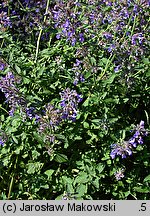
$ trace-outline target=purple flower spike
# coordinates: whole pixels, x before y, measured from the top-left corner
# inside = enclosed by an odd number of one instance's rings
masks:
[[[9,104],[9,106],[11,110],[9,112],[10,116],[14,116],[13,115],[17,107],[20,107],[21,111],[22,110],[26,108],[26,103],[25,99],[21,96],[21,94],[15,85],[18,81],[19,83],[19,79],[16,78],[12,73],[13,72],[8,72],[4,78],[3,76],[0,80],[0,87],[1,91],[5,94],[7,104],[8,102]]]
[[[143,137],[147,136],[148,134],[149,133],[145,130],[144,126],[144,122],[145,121],[141,120],[139,125],[137,125],[137,126],[134,130],[135,132],[133,136],[129,141],[132,146],[133,144],[133,147],[135,147],[139,144],[143,144],[144,140],[143,142]]]
[[[117,156],[121,156],[123,160],[124,159],[128,156],[127,155],[131,156],[132,154],[131,144],[127,141],[123,141],[123,142],[119,144],[115,144],[111,145],[112,150],[110,154],[111,158],[113,159]]]
[[[82,98],[82,96],[78,94],[77,93],[75,90],[71,90],[68,88],[66,89],[60,93],[61,97],[62,100],[60,104],[63,109],[62,110],[62,118],[64,119],[68,119],[74,121],[76,120],[77,112],[78,103],[80,103]]]

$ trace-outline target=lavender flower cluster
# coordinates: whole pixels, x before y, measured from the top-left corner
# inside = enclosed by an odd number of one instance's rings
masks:
[[[126,158],[128,154],[129,156],[132,155],[132,147],[128,141],[122,141],[122,143],[116,144],[112,144],[111,146],[112,150],[110,155],[113,160],[116,156],[121,156],[122,158]]]
[[[80,3],[75,2],[71,1],[67,3],[68,2],[63,1],[59,1],[59,4],[56,4],[53,9],[52,11],[52,15],[54,22],[54,26],[57,30],[58,28],[58,34],[57,32],[56,38],[59,39],[62,37],[64,37],[68,40],[66,41],[70,41],[73,47],[75,45],[77,41],[84,42],[84,34],[82,31],[78,32],[77,29],[81,26],[81,22],[79,20],[80,13],[78,10],[79,5],[80,7]],[[76,9],[76,13],[75,11]]]
[[[27,105],[27,101],[25,98],[16,86],[16,84],[20,83],[20,78],[15,76],[14,75],[12,72],[8,72],[5,76],[0,79],[0,89],[4,94],[6,99],[5,102],[9,104],[9,109],[10,107],[9,114],[11,116],[13,116],[17,108],[19,108],[22,114],[24,113],[25,114],[24,118],[29,117],[27,118],[31,119],[35,118],[37,122],[39,117],[38,115],[35,108],[33,107],[28,107]],[[4,69],[6,65],[5,63],[1,63],[1,70],[5,70]]]
[[[46,5],[46,0],[36,1],[32,0],[20,1],[9,1],[9,17],[8,14],[8,5],[6,0],[2,0],[2,5],[1,14],[2,26],[12,26],[13,35],[16,30],[20,34],[28,36],[35,30],[35,36],[37,36],[40,27],[44,30],[40,39],[49,40],[52,26],[57,30],[56,37],[58,39],[65,38],[67,42],[71,43],[73,47],[78,42],[87,44],[91,42],[106,52],[108,56],[112,55],[116,55],[113,61],[114,65],[114,71],[117,72],[120,70],[131,70],[131,60],[136,63],[141,57],[143,55],[148,52],[147,46],[148,42],[147,28],[146,28],[148,16],[147,12],[150,4],[149,1],[139,0],[141,1],[123,1],[125,0],[117,1],[94,1],[88,0],[84,2],[76,1],[62,1],[64,0],[54,1],[48,6],[47,20],[43,24],[43,16]],[[74,84],[85,79],[76,71]]]
[[[7,0],[2,0],[2,2],[0,12],[0,22],[2,27],[6,32],[6,26],[10,30],[12,30],[14,37],[13,36],[14,39],[19,36],[20,38],[23,37],[23,39],[25,34],[27,40],[28,36],[31,36],[30,33],[35,30],[37,31],[41,25],[43,21],[43,15],[45,11],[46,5],[46,0],[37,1],[33,0],[28,0],[22,1],[24,0],[16,1],[12,0],[8,2]],[[43,22],[43,29],[45,24]],[[36,32],[37,36],[38,32]]]
[[[76,119],[78,103],[82,102],[82,96],[75,91],[77,90],[71,90],[68,88],[63,91],[60,93],[61,97],[61,101],[60,106],[61,104],[62,109],[56,109],[50,104],[48,104],[45,108],[44,114],[41,120],[40,116],[36,113],[36,109],[33,107],[27,107],[27,102],[25,98],[19,91],[15,84],[19,83],[20,79],[15,77],[12,72],[8,72],[5,76],[0,79],[0,88],[3,93],[4,93],[6,100],[6,102],[8,102],[11,109],[9,113],[12,117],[14,113],[17,107],[18,107],[22,108],[22,112],[23,110],[29,118],[30,119],[36,118],[37,121],[41,121],[41,129],[42,131],[45,127],[45,120],[47,121],[48,120],[49,121],[48,125],[53,129],[60,123],[62,119],[70,119],[74,121]],[[1,68],[3,69],[4,65],[5,64],[1,64]]]
[[[62,108],[62,117],[63,119],[67,119],[70,120],[75,121],[77,116],[77,109],[78,105],[82,100],[83,99],[81,95],[79,94],[74,90],[70,90],[70,88],[67,88],[67,89],[63,91],[60,93],[61,97],[61,102],[60,104]]]
[[[144,127],[144,122],[142,119],[139,124],[132,130],[130,131],[135,133],[134,134],[128,141],[121,141],[123,142],[116,144],[112,144],[111,146],[111,150],[112,148],[110,155],[111,158],[114,159],[118,156],[121,156],[122,158],[123,159],[127,157],[127,156],[131,156],[133,152],[132,153],[133,148],[136,148],[139,144],[143,144],[144,141],[143,138],[148,135],[148,129],[147,131]],[[124,176],[125,169],[123,168],[121,169],[120,169],[114,173],[115,177],[117,181],[118,181],[125,177]]]
[[[12,72],[8,72],[4,78],[3,76],[0,80],[0,88],[3,93],[4,93],[6,100],[9,104],[10,110],[8,115],[13,116],[17,108],[19,108],[24,115],[24,112],[27,118],[31,119],[35,119],[39,126],[38,131],[38,132],[46,135],[45,140],[51,143],[54,143],[55,139],[55,137],[54,133],[57,129],[58,126],[63,119],[68,119],[74,121],[75,121],[77,115],[77,111],[78,103],[82,101],[82,97],[74,90],[71,90],[68,88],[60,93],[62,101],[60,103],[62,108],[61,109],[57,109],[49,103],[44,107],[44,114],[42,115],[38,114],[35,108],[33,107],[27,107],[27,103],[26,99],[22,96],[15,84],[20,81],[20,80],[15,77]],[[4,136],[0,135],[0,144],[3,145],[5,141]]]
[[[49,102],[44,108],[46,109],[43,110],[44,114],[40,116],[39,117],[38,121],[39,125],[38,132],[46,135],[45,141],[49,141],[50,143],[55,141],[55,137],[53,133],[56,131],[57,127],[61,121],[60,112],[60,110],[59,109],[55,109],[54,105],[53,107]]]
[[[8,72],[4,78],[3,76],[0,80],[0,88],[3,93],[4,93],[6,100],[7,104],[8,102],[10,107],[11,108],[9,112],[9,115],[12,116],[13,116],[13,115],[15,111],[18,106],[21,108],[21,107],[24,108],[26,107],[26,101],[24,97],[20,94],[19,90],[15,85],[15,83],[20,82],[20,79],[18,79],[14,76],[12,72]]]
[[[56,139],[55,134],[56,130],[57,132],[58,127],[63,120],[66,119],[70,120],[75,121],[77,116],[77,107],[79,102],[81,102],[82,98],[75,90],[71,90],[68,88],[66,89],[60,93],[62,101],[61,100],[60,106],[61,104],[61,109],[58,109],[49,103],[46,105],[45,106],[43,111],[44,113],[43,115],[39,116],[38,123],[39,125],[38,132],[44,134],[45,136],[45,141],[54,144]]]
[[[84,82],[85,80],[85,79],[82,73],[81,74],[82,68],[81,64],[82,62],[80,60],[76,59],[76,63],[74,65],[72,69],[74,73],[74,79],[73,83],[75,86],[80,82]]]
[[[46,109],[43,111],[44,113],[40,119],[39,118],[40,125],[40,129],[39,127],[40,132],[42,132],[46,130],[47,129],[51,129],[55,130],[56,128],[59,124],[61,120],[60,115],[60,111],[59,109],[55,109],[54,105],[53,107],[49,102],[44,108]]]
[[[70,1],[59,1],[51,7],[49,12],[51,15],[52,22],[54,22],[54,27],[57,31],[56,38],[58,39],[65,38],[67,42],[71,43],[73,47],[77,42],[86,42],[83,44],[93,43],[101,49],[105,51],[108,57],[113,55],[116,56],[112,61],[114,65],[114,71],[117,72],[123,70],[125,75],[126,73],[134,71],[133,67],[141,58],[144,54],[148,53],[147,45],[148,43],[148,37],[146,27],[147,23],[148,15],[147,11],[149,7],[149,1],[142,1],[144,0],[136,1],[92,1],[88,0],[83,3],[78,1],[74,2]],[[84,77],[77,71],[74,82],[75,86],[80,81],[84,80]],[[127,78],[124,76],[125,80]]]
[[[137,126],[134,130],[135,133],[134,133],[133,137],[128,140],[129,141],[122,141],[121,143],[117,144],[112,144],[111,147],[112,151],[111,151],[110,155],[112,159],[115,159],[115,157],[120,156],[123,158],[127,158],[125,157],[133,155],[132,154],[132,149],[137,147],[138,144],[143,144],[143,138],[148,135],[148,131],[144,128],[144,121],[141,120],[140,124],[138,125]]]

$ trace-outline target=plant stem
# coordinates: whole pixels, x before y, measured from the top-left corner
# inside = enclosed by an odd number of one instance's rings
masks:
[[[107,61],[106,65],[102,73],[98,78],[97,81],[101,80],[101,79],[105,74],[109,66],[112,62],[114,59],[116,54],[113,54],[112,56],[111,54]]]
[[[9,188],[8,199],[10,199],[10,197],[13,185],[14,179],[14,173],[13,176],[12,176]]]
[[[13,186],[14,180],[14,178],[15,172],[13,172],[10,184],[9,186],[8,199],[10,199],[11,194]],[[14,170],[16,170],[16,166],[18,161],[18,157],[17,155],[15,165],[14,166]]]
[[[1,109],[7,113],[8,114],[10,113],[5,109],[1,106],[3,105],[0,105],[0,109]]]
[[[40,41],[43,29],[42,28],[41,26],[39,33],[37,41],[36,51],[35,62],[36,64],[37,60],[38,54],[39,53],[39,49]],[[48,8],[49,6],[50,0],[47,0],[46,11],[44,17],[43,23],[45,23],[46,20],[46,16],[48,12]]]

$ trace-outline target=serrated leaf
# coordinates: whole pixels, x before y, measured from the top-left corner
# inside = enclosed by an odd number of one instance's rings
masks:
[[[43,165],[43,164],[39,162],[34,162],[36,163],[28,163],[27,166],[28,170],[27,171],[28,174],[33,174],[39,172]]]
[[[63,163],[68,161],[68,160],[67,156],[63,154],[57,153],[57,154],[54,158],[55,161],[59,163]]]
[[[96,66],[96,59],[93,57],[90,58],[92,65]]]
[[[78,176],[76,178],[74,182],[74,184],[78,183],[82,184],[83,183],[87,183],[89,180],[89,175],[88,177],[87,173],[83,172],[80,172]]]
[[[92,184],[98,189],[99,189],[99,178],[96,178],[93,182],[92,180]]]
[[[77,186],[76,191],[76,192],[79,194],[77,195],[82,197],[86,192],[87,194],[87,185],[81,184]]]
[[[119,76],[116,74],[117,73],[113,74],[109,77],[111,78],[109,78],[103,82],[105,83],[103,84],[109,84],[113,83],[114,80],[116,76]]]
[[[100,163],[98,165],[97,163],[96,169],[98,170],[99,174],[103,171],[105,167],[104,164]]]
[[[49,179],[51,177],[55,170],[51,169],[48,170],[43,173],[46,174],[48,177]]]
[[[150,193],[150,192],[149,188],[145,187],[145,188],[138,187],[134,187],[133,190],[140,193]]]
[[[150,182],[150,175],[148,175],[148,176],[144,178],[143,182]]]
[[[33,132],[33,134],[36,140],[41,143],[43,144],[44,143],[43,138],[43,137],[38,134],[39,133]]]
[[[15,68],[18,74],[20,74],[21,70],[15,63]]]
[[[84,101],[83,106],[85,107],[89,105],[90,98],[89,97]]]
[[[84,129],[85,128],[89,128],[89,123],[85,122],[83,124]]]

